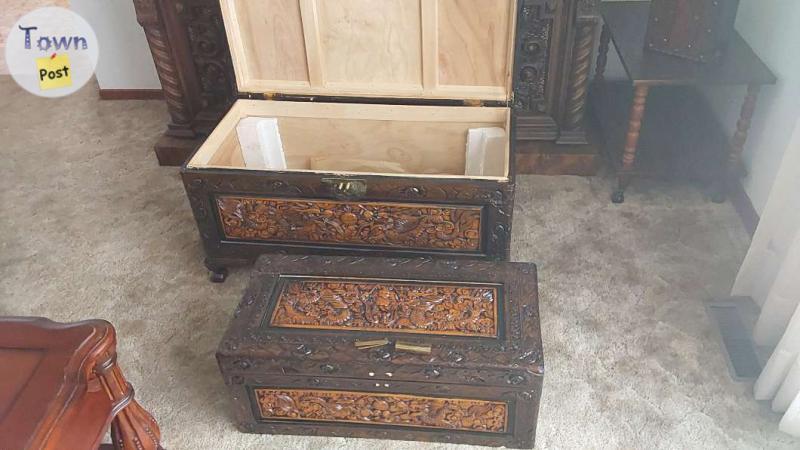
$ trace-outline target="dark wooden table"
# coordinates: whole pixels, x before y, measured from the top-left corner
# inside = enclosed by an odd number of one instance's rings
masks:
[[[755,108],[759,90],[762,85],[773,84],[777,81],[774,75],[737,32],[733,38],[728,48],[717,61],[706,63],[699,63],[660,53],[645,50],[645,41],[649,12],[649,2],[632,1],[628,2],[607,2],[602,5],[601,10],[604,21],[597,64],[595,80],[599,83],[603,83],[609,47],[612,41],[625,69],[628,81],[633,85],[633,94],[627,121],[627,129],[620,161],[613,161],[617,166],[618,185],[612,196],[612,201],[621,204],[624,200],[624,193],[632,178],[637,173],[635,165],[640,134],[651,87],[692,87],[712,85],[747,85],[747,92],[735,134],[727,147],[728,156],[723,161],[725,167],[717,184],[713,190],[712,199],[717,202],[724,201],[730,188],[738,179],[740,172],[741,156]],[[680,122],[668,125],[681,127]]]
[[[135,401],[133,388],[125,379],[116,363],[116,341],[114,328],[108,322],[97,320],[68,324],[61,324],[41,318],[0,317],[0,449],[49,450],[96,450],[110,425],[113,449],[159,450],[160,431],[154,419]]]

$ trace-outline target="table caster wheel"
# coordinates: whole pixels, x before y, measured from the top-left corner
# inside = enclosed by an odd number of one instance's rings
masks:
[[[611,201],[615,204],[620,204],[624,203],[624,191],[619,190],[614,192],[613,192],[611,196]]]

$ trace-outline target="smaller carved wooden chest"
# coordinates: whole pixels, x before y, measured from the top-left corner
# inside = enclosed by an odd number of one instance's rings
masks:
[[[652,0],[646,40],[646,47],[651,50],[701,62],[710,62],[717,58],[726,46],[733,34],[739,0]]]
[[[405,259],[276,255],[263,256],[257,261],[249,286],[220,345],[216,359],[233,399],[236,422],[242,431],[260,433],[341,436],[449,442],[521,448],[533,448],[544,366],[539,321],[536,270],[533,264],[463,260]]]

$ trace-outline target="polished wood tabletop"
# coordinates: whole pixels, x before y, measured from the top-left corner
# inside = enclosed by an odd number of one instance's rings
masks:
[[[0,450],[31,449],[66,450],[97,449],[110,425],[114,448],[159,449],[160,431],[154,419],[134,400],[132,387],[125,380],[116,362],[116,341],[114,328],[108,322],[97,320],[68,324],[61,324],[42,318],[0,317]]]

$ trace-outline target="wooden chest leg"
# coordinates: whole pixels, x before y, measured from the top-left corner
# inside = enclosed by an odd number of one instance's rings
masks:
[[[712,200],[716,203],[721,203],[726,200],[730,191],[738,181],[741,175],[741,157],[747,140],[748,134],[754,114],[760,89],[760,85],[749,85],[747,91],[735,132],[729,150],[729,154],[726,162],[726,166],[722,172],[721,179],[718,180],[712,194]]]
[[[105,390],[114,403],[113,413],[114,417],[111,427],[111,436],[114,449],[160,450],[160,430],[154,418],[135,400],[133,387],[125,379],[116,363],[116,354],[112,354],[107,360],[99,364],[95,370],[98,375]]]
[[[635,162],[636,154],[642,122],[644,116],[649,87],[646,85],[637,85],[634,89],[634,97],[630,112],[627,136],[623,154],[623,158],[622,165],[618,174],[618,184],[617,189],[612,195],[612,202],[617,203],[624,203],[624,192],[631,180]]]
[[[228,275],[228,271],[227,267],[220,263],[211,260],[207,258],[204,260],[204,264],[210,273],[209,280],[214,283],[223,283],[226,279]]]

